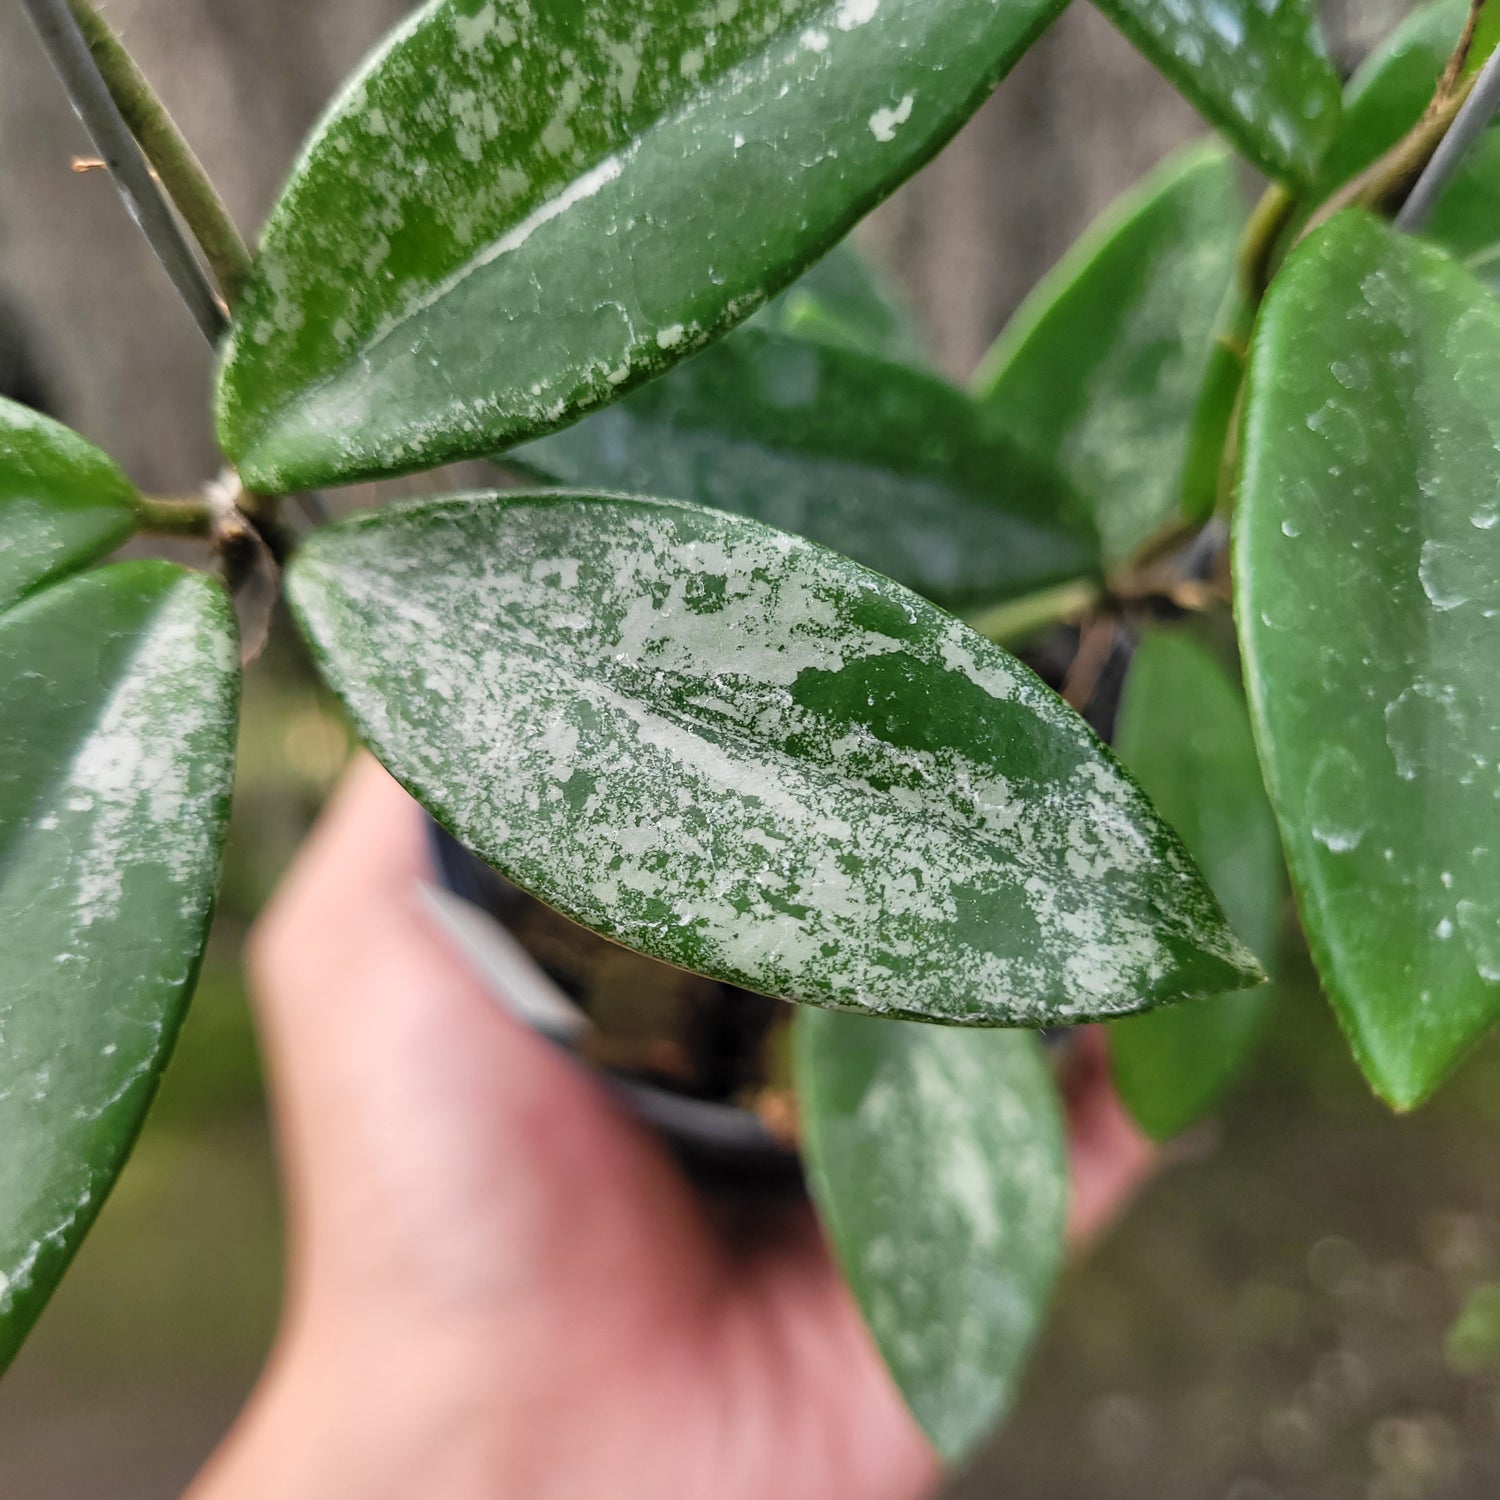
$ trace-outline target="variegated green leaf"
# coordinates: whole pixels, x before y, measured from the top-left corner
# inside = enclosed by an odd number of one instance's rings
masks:
[[[1098,546],[1089,516],[1064,480],[1007,436],[990,433],[971,399],[935,377],[850,350],[746,327],[625,399],[567,429],[512,451],[507,458],[558,484],[687,499],[768,522],[834,548],[953,610],[985,606],[1090,572],[1098,565]]]
[[[290,599],[325,673],[382,761],[454,832],[517,883],[588,926],[652,956],[765,992],[813,1003],[982,1026],[1080,1020],[1243,985],[1258,974],[1175,839],[1081,720],[1014,659],[905,589],[835,554],[757,523],[690,505],[619,497],[509,494],[440,500],[366,516],[314,535],[290,569]]]
[[[121,563],[47,588],[0,617],[0,1142],[0,1367],[16,1352],[98,1211],[127,1156],[170,1052],[196,973],[215,896],[233,760],[239,662],[229,601],[217,584],[168,563]]]
[[[809,1184],[837,1256],[878,1346],[916,1417],[944,1459],[959,1460],[997,1423],[1012,1401],[1028,1353],[1041,1324],[1062,1257],[1067,1180],[1062,1119],[1051,1077],[1036,1037],[1003,1030],[977,1035],[908,1023],[805,1010],[794,1032],[797,1087]]]
[[[280,490],[486,455],[564,424],[712,340],[786,285],[939,147],[1061,7],[1061,0],[617,0],[532,5],[527,0],[433,0],[396,33],[336,102],[301,159],[265,231],[259,262],[226,350],[218,403],[221,441],[251,485]]]
[[[1328,60],[1313,0],[1096,0],[1097,5],[1247,158],[1271,176],[1301,181],[1311,176],[1338,126],[1340,84]]]

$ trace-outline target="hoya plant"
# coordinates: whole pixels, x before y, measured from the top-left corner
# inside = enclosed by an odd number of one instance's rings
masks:
[[[25,0],[95,144],[219,357],[213,408],[228,469],[191,502],[149,498],[84,438],[14,403],[0,413],[0,1362],[21,1344],[120,1170],[172,1047],[206,940],[231,796],[241,656],[233,599],[279,581],[314,662],[367,746],[443,827],[522,890],[619,946],[789,1005],[799,1140],[811,1192],[879,1348],[939,1451],[959,1458],[1005,1409],[1060,1265],[1066,1185],[1060,1114],[1038,1032],[1107,1021],[1117,1085],[1141,1126],[1164,1139],[1200,1119],[1246,1060],[1264,1023],[1289,884],[1321,980],[1371,1086],[1398,1110],[1420,1104],[1500,1013],[1500,305],[1500,139],[1483,134],[1500,92],[1500,5],[1443,0],[1417,13],[1341,88],[1306,0],[1097,0],[1217,132],[1143,181],[1036,289],[965,390],[934,373],[904,312],[842,237],[959,128],[1062,6],[1041,0],[432,0],[385,42],[322,116],[251,255],[170,119],[89,0]],[[466,460],[493,459],[523,484],[324,519],[328,488]],[[137,533],[209,538],[215,570],[111,554]]]

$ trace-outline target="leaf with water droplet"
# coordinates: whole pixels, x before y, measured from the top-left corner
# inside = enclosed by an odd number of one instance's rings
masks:
[[[1061,1264],[1066,1197],[1064,1134],[1054,1086],[1036,1038],[1007,1030],[971,1036],[932,1026],[804,1011],[794,1030],[794,1056],[810,1188],[838,1259],[878,1346],[909,1405],[941,1456],[959,1461],[993,1428],[1010,1405]]]
[[[687,499],[768,522],[836,549],[952,610],[983,607],[1092,572],[1099,562],[1092,522],[1065,480],[1004,435],[989,432],[970,397],[932,375],[846,349],[747,326],[618,403],[567,429],[512,451],[505,457],[551,483]]]
[[[67,428],[20,404],[0,398],[0,612],[40,585],[57,580],[109,554],[132,533],[137,495],[134,487],[109,457]]]
[[[1272,286],[1251,352],[1235,550],[1237,611],[1259,747],[1310,943],[1319,971],[1365,1072],[1382,1096],[1404,1108],[1422,1101],[1500,1011],[1500,531],[1473,524],[1500,493],[1500,308],[1473,277],[1441,251],[1396,233],[1362,211],[1340,215],[1302,244]]]
[[[1177,509],[1182,489],[1192,414],[1211,359],[1216,321],[1233,269],[1243,212],[1230,157],[1217,147],[1195,147],[1172,159],[1127,195],[1076,245],[1026,302],[986,357],[975,380],[979,398],[998,427],[1059,466],[1093,510],[1108,561],[1123,559]]]
[[[507,494],[451,498],[368,515],[314,534],[289,569],[289,597],[323,670],[377,755],[447,827],[520,886],[604,935],[658,959],[786,999],[972,1025],[1045,1025],[1134,1010],[1251,983],[1259,975],[1177,841],[1082,721],[1016,660],[903,587],[823,548],[749,520],[686,504],[615,496]]]
[[[1312,174],[1338,126],[1340,83],[1329,62],[1312,0],[1098,0],[1101,9],[1214,125],[1253,163],[1272,176],[1301,182]]]
[[[215,896],[232,771],[239,671],[232,612],[219,585],[166,562],[129,562],[110,566],[34,593],[0,617],[0,951],[5,957],[0,1007],[0,1367],[13,1355],[58,1281],[125,1161],[167,1060],[195,977]]]
[[[1274,952],[1284,885],[1279,836],[1263,786],[1247,710],[1239,686],[1205,647],[1183,632],[1153,631],[1140,643],[1127,678],[1115,738],[1116,750],[1204,872],[1238,936],[1266,963]],[[1185,1129],[1211,1108],[1245,1063],[1264,1025],[1272,993],[1263,987],[1117,1022],[1109,1030],[1116,1086],[1135,1119],[1153,1138],[1166,1139]]]
[[[595,0],[586,8],[508,0],[434,0],[394,34],[325,115],[267,224],[258,263],[226,344],[217,401],[221,442],[249,484],[275,492],[490,455],[604,404],[720,335],[789,283],[930,156],[974,110],[1059,9],[1063,0],[661,0]]]

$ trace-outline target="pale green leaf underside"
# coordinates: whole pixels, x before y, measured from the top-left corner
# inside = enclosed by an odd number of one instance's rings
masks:
[[[930,155],[972,111],[1060,7],[1060,0],[695,0],[569,0],[535,7],[525,0],[436,0],[399,30],[325,117],[266,228],[258,267],[226,347],[219,397],[220,440],[249,483],[275,491],[490,454],[602,404],[726,330],[789,282]]]
[[[1236,933],[1266,965],[1274,955],[1284,883],[1279,835],[1264,789],[1246,706],[1239,687],[1209,651],[1183,632],[1148,633],[1137,649],[1123,695],[1115,737],[1116,750],[1158,810],[1179,835],[1216,893]],[[1262,987],[1120,1021],[1110,1029],[1113,1070],[1121,1097],[1139,1124],[1158,1140],[1180,1133],[1213,1106],[1240,1069],[1262,1030],[1272,992]]]
[[[1193,413],[1214,345],[1214,329],[1233,268],[1243,211],[1231,160],[1220,148],[1198,146],[1173,158],[1119,202],[1061,262],[1028,299],[987,356],[975,380],[979,399],[998,427],[1059,466],[1091,508],[1109,561],[1123,559],[1179,507]]]
[[[788,999],[968,1024],[1044,1024],[1114,1014],[1247,983],[1254,970],[1174,838],[1078,718],[1013,658],[901,587],[835,554],[748,520],[684,504],[615,496],[467,496],[382,512],[316,534],[290,568],[290,600],[326,674],[378,756],[445,824],[512,879],[586,925],[657,958]]]
[[[1302,182],[1311,176],[1338,126],[1340,84],[1327,58],[1313,0],[1100,0],[1095,3],[1248,159],[1270,175]]]
[[[1003,435],[989,433],[968,396],[930,375],[856,352],[747,326],[622,401],[506,456],[555,484],[686,499],[765,521],[840,551],[953,610],[984,606],[1091,572],[1098,564],[1098,545],[1087,516],[1064,480]]]
[[[942,1457],[953,1462],[965,1456],[1009,1408],[1062,1259],[1067,1180],[1062,1123],[1049,1070],[1034,1036],[1002,1031],[976,1035],[900,1022],[805,1010],[798,1016],[794,1036],[796,1075],[810,1187],[840,1262],[877,1344],[912,1410]]]
[[[119,546],[132,532],[136,491],[110,458],[67,428],[23,406],[0,397],[0,612],[34,588],[94,562]]]
[[[5,956],[0,1005],[0,1367],[15,1353],[96,1213],[125,1159],[170,1051],[196,971],[214,899],[231,778],[237,705],[238,660],[229,602],[217,585],[168,563],[122,563],[47,588],[0,617],[0,952]]]
[[[1500,1012],[1500,424],[1500,307],[1449,257],[1356,212],[1340,216],[1299,247],[1274,285],[1251,352],[1236,547],[1237,611],[1259,747],[1314,957],[1356,1053],[1373,1085],[1397,1106],[1418,1103]]]

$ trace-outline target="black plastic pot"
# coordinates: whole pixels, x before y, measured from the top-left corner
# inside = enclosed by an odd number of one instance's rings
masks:
[[[735,1104],[683,1093],[626,1073],[610,1072],[603,1075],[635,1114],[662,1137],[691,1177],[702,1186],[737,1191],[756,1190],[801,1191],[804,1183],[798,1152],[776,1137],[755,1114]],[[509,934],[533,898],[499,875],[434,821],[428,820],[435,869],[440,885]],[[568,974],[534,954],[529,960],[555,989],[558,1004],[586,1009]],[[722,985],[724,1006],[766,1006],[764,998]],[[569,1045],[561,1029],[542,1023],[536,1027],[559,1045]],[[664,982],[674,973],[662,965]],[[577,929],[580,943],[588,939],[582,929]],[[500,997],[514,1008],[512,995]]]

